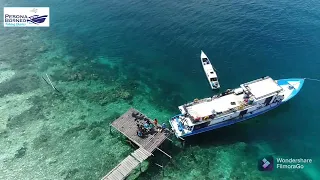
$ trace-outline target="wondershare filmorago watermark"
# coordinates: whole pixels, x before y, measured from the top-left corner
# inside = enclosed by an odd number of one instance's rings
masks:
[[[259,159],[258,162],[258,169],[261,171],[272,171],[275,169],[304,169],[306,166],[306,164],[310,164],[314,161],[312,159],[308,158],[284,158],[280,157],[274,158],[274,157],[270,155]]]

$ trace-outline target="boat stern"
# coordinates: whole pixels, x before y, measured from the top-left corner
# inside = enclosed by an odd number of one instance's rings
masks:
[[[301,89],[304,83],[304,80],[306,79],[300,78],[292,78],[288,79],[281,79],[277,81],[278,85],[282,87],[284,91],[283,93],[284,97],[283,102],[285,102],[289,100],[298,94],[298,93]]]
[[[172,131],[175,133],[176,137],[180,138],[185,136],[190,133],[191,133],[190,129],[187,128],[182,122],[180,117],[184,115],[180,114],[178,115],[177,115],[171,118],[169,121]]]
[[[211,84],[210,84],[212,89],[219,89],[220,87],[220,85],[218,81],[213,81],[215,82],[211,82]]]

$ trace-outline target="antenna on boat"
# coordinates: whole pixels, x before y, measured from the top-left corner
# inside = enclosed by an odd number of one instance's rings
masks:
[[[305,80],[317,81],[320,82],[320,79],[307,78],[302,78]]]

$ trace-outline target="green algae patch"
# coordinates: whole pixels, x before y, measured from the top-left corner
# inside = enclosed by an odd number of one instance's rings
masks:
[[[0,132],[2,132],[6,130],[8,125],[11,123],[9,122],[15,119],[13,118],[23,113],[28,111],[33,106],[27,99],[31,97],[34,93],[25,93],[27,94],[17,95],[12,94],[10,95],[6,95],[5,97],[1,98],[0,99],[0,105],[1,103],[0,110],[0,115],[1,113],[0,120]]]

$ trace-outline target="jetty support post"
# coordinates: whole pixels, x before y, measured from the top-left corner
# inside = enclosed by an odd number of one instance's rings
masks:
[[[173,143],[173,139],[172,141],[171,139],[167,137],[165,138]]]
[[[168,154],[159,148],[157,147],[156,149],[160,151],[171,159],[173,158]]]
[[[162,174],[164,178],[165,173],[164,175],[164,169],[163,164],[161,165],[156,163],[154,163],[162,169]]]
[[[163,178],[165,176],[164,172],[164,168],[162,163],[162,172]]]
[[[183,149],[185,146],[185,139],[184,139],[181,137],[178,138],[181,140],[181,145]]]
[[[165,168],[162,168],[162,172],[163,178],[165,176],[164,169]]]

